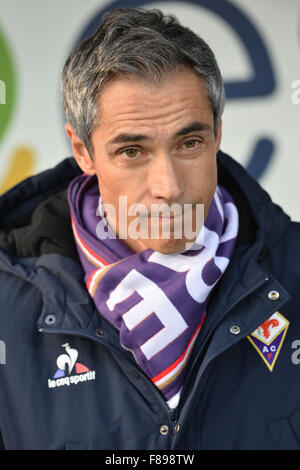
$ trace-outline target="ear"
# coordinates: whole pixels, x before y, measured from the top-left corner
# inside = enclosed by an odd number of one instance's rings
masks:
[[[217,129],[216,142],[216,153],[218,152],[220,147],[222,135],[222,118],[220,118],[219,121]]]
[[[83,142],[77,135],[75,131],[68,121],[65,125],[65,130],[71,142],[74,158],[76,159],[77,163],[83,172],[84,173],[91,175],[95,174],[95,170],[94,163],[89,154]]]
[[[216,153],[219,151],[221,142],[222,134],[222,118],[226,102],[224,101],[222,112],[221,112],[218,125],[216,139]]]

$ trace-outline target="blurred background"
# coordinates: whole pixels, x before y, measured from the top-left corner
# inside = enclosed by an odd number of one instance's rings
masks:
[[[27,177],[54,166],[59,162],[72,154],[64,129],[64,120],[59,84],[59,75],[68,54],[79,41],[93,32],[105,11],[119,7],[146,8],[158,8],[167,13],[175,14],[183,24],[189,27],[205,39],[214,52],[224,78],[227,102],[223,118],[223,135],[221,148],[242,164],[270,194],[274,201],[285,209],[292,219],[300,221],[299,185],[300,161],[300,0],[213,0],[171,1],[119,0],[115,1],[99,0],[22,0],[0,0],[0,194]]]

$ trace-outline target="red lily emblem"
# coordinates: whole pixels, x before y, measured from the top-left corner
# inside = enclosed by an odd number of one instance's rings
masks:
[[[270,335],[270,331],[268,330],[272,327],[273,328],[279,325],[279,321],[277,319],[273,319],[269,320],[268,318],[261,326],[261,327],[263,330],[263,335],[264,335],[266,339],[268,339]]]

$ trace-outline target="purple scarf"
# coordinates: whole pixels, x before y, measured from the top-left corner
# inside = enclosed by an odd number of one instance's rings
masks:
[[[206,314],[206,308],[213,288],[227,267],[234,248],[238,230],[238,212],[230,195],[222,187],[217,186],[207,217],[201,231],[205,243],[198,249],[191,249],[179,254],[163,254],[149,249],[135,254],[120,238],[99,238],[99,233],[108,230],[105,219],[101,217],[101,200],[96,177],[83,174],[75,178],[69,185],[69,203],[71,211],[72,225],[80,259],[84,270],[86,286],[100,314],[119,330],[121,346],[133,352],[135,359],[143,371],[160,390],[171,408],[177,406],[187,367],[188,359]]]

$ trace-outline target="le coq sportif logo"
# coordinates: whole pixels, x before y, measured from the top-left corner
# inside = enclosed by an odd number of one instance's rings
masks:
[[[76,385],[81,382],[85,382],[95,380],[96,372],[91,370],[85,365],[77,361],[78,355],[79,354],[77,349],[71,347],[68,342],[62,345],[62,347],[65,348],[65,352],[59,355],[56,361],[57,369],[52,379],[48,379],[48,388],[54,388],[64,386]]]

